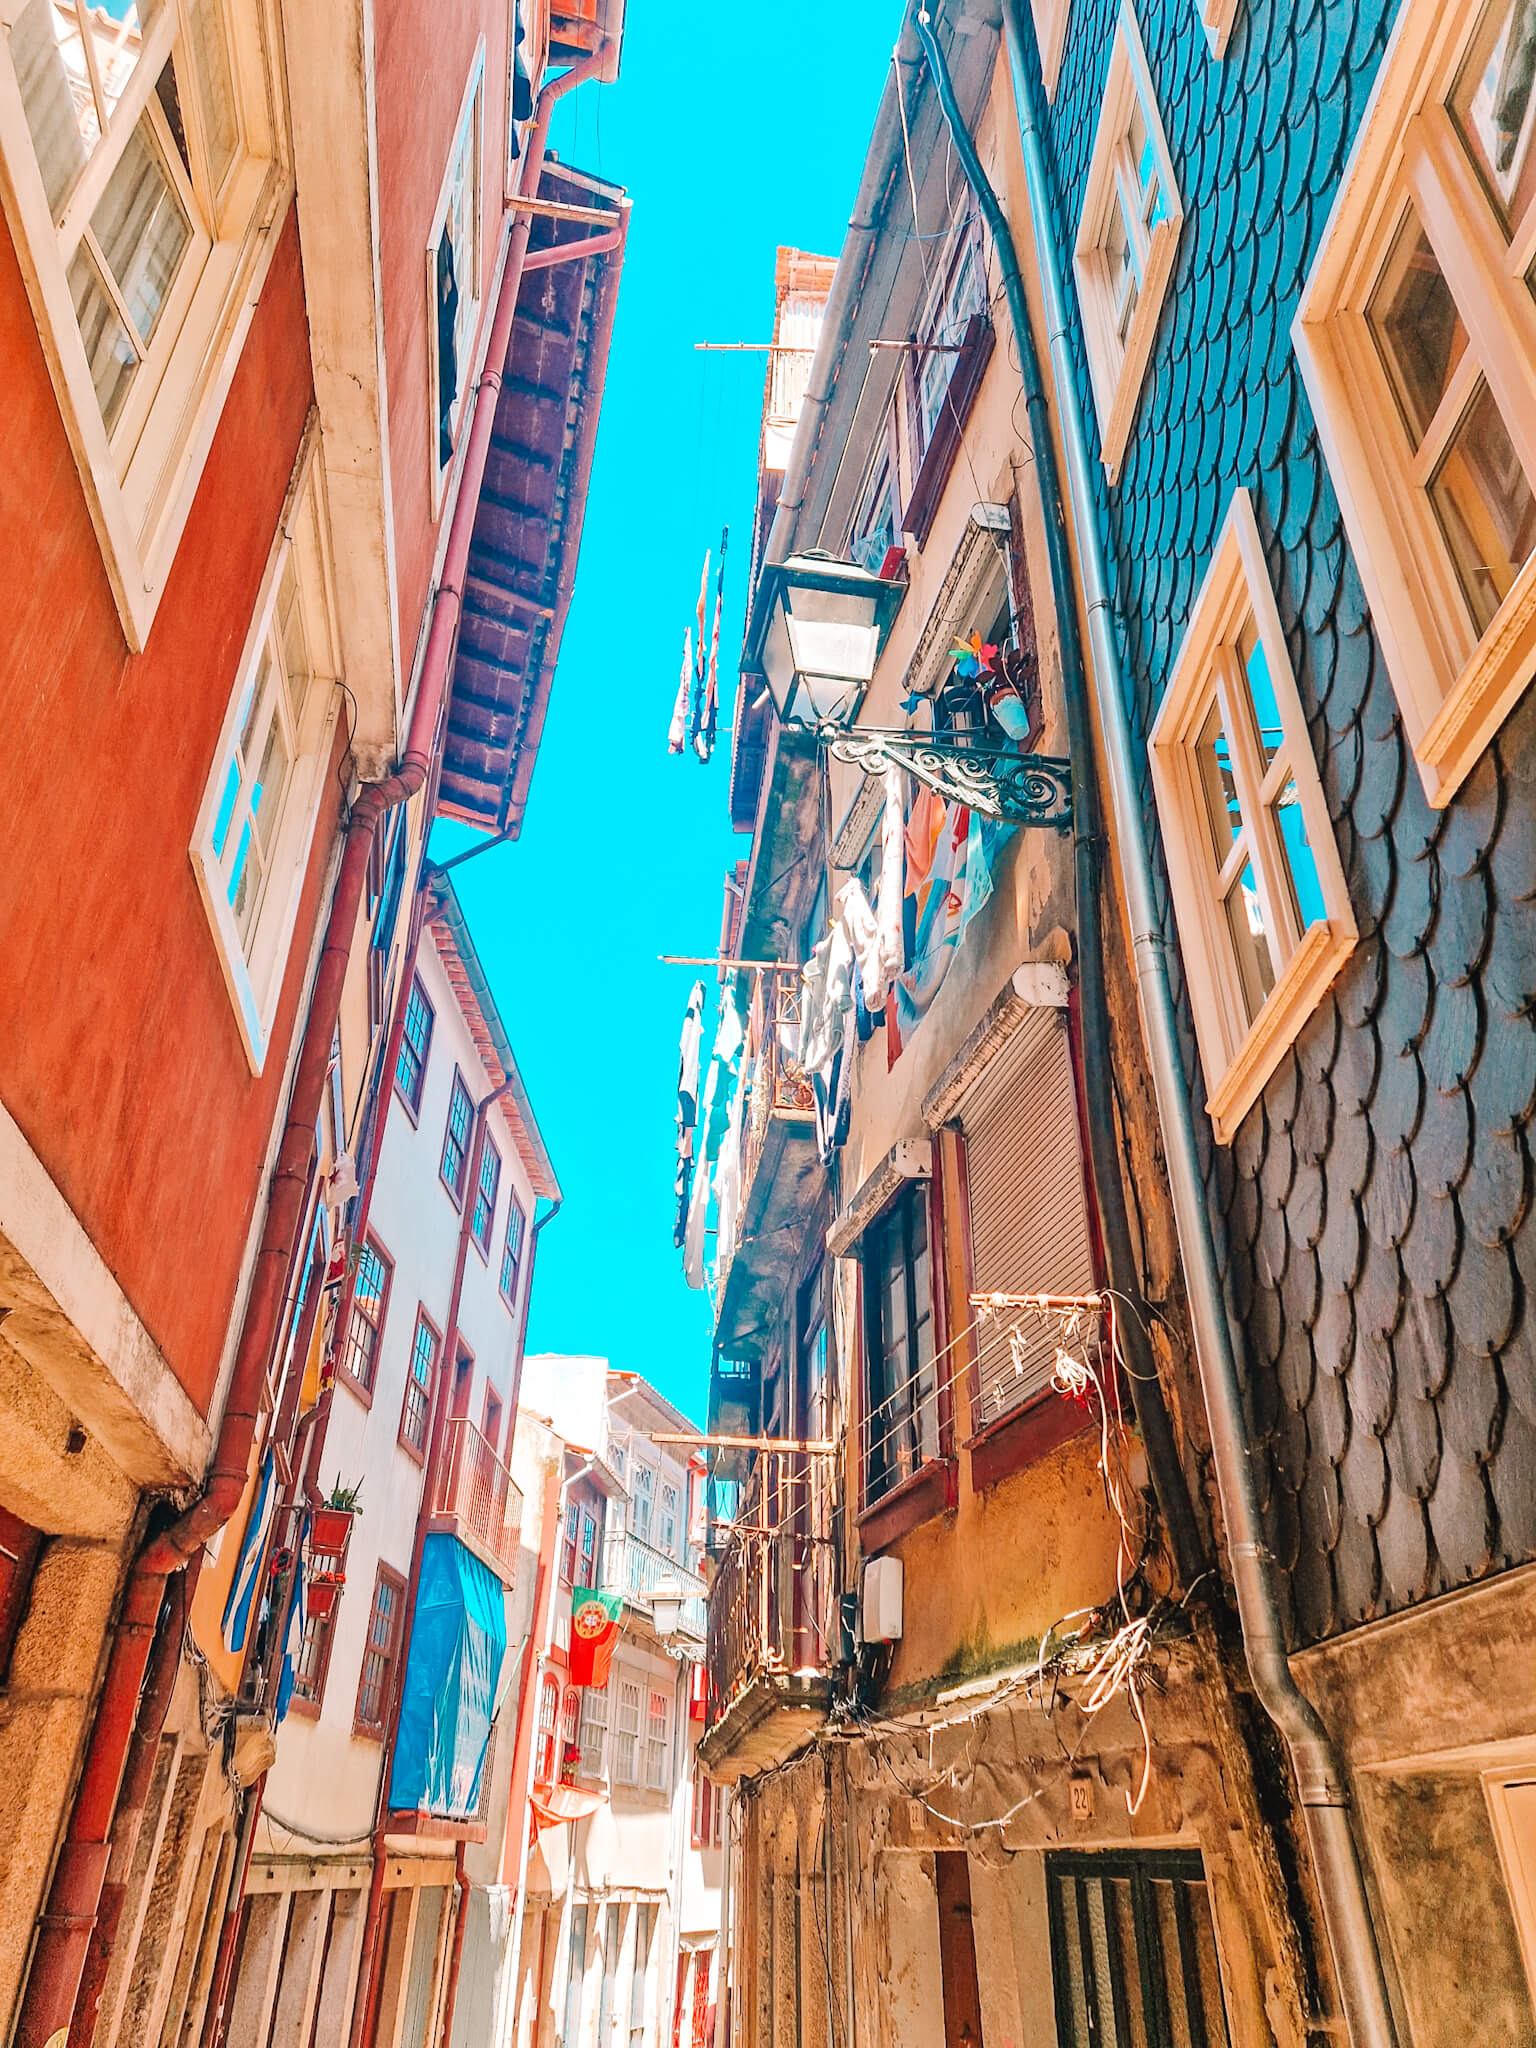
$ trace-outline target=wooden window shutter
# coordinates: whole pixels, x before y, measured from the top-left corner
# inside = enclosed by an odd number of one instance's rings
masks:
[[[974,1291],[1082,1295],[1097,1288],[1066,1012],[1043,1008],[1031,1014],[990,1062],[959,1104],[965,1141]],[[978,1330],[979,1386],[974,1425],[982,1430],[1036,1397],[1051,1379],[1060,1332],[1057,1318],[1025,1314],[1017,1319],[1024,1346],[1018,1359],[1005,1334],[1011,1318],[990,1319]]]

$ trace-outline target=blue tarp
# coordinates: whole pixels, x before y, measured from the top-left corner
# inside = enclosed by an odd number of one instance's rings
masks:
[[[481,1560],[450,1534],[431,1534],[425,1542],[390,1785],[390,1808],[464,1819],[475,1812],[507,1638],[503,1583]]]

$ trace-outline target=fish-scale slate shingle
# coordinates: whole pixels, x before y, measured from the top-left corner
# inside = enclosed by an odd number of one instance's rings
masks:
[[[1396,0],[1244,0],[1222,63],[1211,61],[1192,0],[1142,0],[1137,12],[1185,211],[1176,269],[1117,486],[1096,479],[1140,744],[1155,714],[1233,489],[1250,490],[1361,938],[1341,978],[1225,1152],[1203,1126],[1199,1145],[1231,1304],[1241,1328],[1269,1538],[1287,1573],[1294,1641],[1308,1643],[1536,1557],[1536,1026],[1536,702],[1517,708],[1450,807],[1431,809],[1407,745],[1289,337],[1296,308],[1396,14]],[[1060,81],[1048,123],[1060,247],[1072,250],[1118,9],[1117,0],[1075,0]],[[1205,1100],[1186,992],[1174,962],[1180,1036],[1197,1102]],[[1078,400],[1095,419],[1086,359],[1078,353]],[[1139,792],[1157,845],[1157,821],[1144,757]],[[1156,898],[1168,932],[1175,932],[1165,875]]]

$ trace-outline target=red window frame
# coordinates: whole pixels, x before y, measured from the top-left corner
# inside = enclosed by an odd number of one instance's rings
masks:
[[[534,1779],[537,1784],[548,1785],[553,1781],[556,1733],[561,1707],[561,1689],[559,1680],[552,1672],[545,1676],[541,1686],[536,1733]]]
[[[478,1178],[471,1214],[471,1234],[482,1256],[488,1260],[499,1193],[499,1184],[502,1161],[498,1149],[487,1133],[481,1147]]]
[[[378,1238],[371,1231],[365,1240],[354,1284],[351,1313],[339,1363],[341,1376],[371,1405],[381,1343],[387,1316],[394,1262]],[[363,1286],[366,1264],[370,1257],[379,1265],[380,1277],[376,1310],[370,1314]]]
[[[398,1431],[398,1442],[417,1463],[425,1462],[433,1398],[441,1356],[442,1333],[419,1305],[412,1340]],[[420,1369],[424,1336],[428,1341],[425,1378]]]
[[[320,1615],[306,1609],[305,1625],[294,1669],[292,1711],[310,1718],[317,1718],[321,1712],[334,1642],[334,1627],[340,1593],[327,1614]]]
[[[485,1389],[482,1428],[482,1434],[491,1450],[501,1456],[500,1440],[503,1409],[501,1398],[488,1382]]]
[[[462,1207],[469,1168],[475,1120],[473,1099],[460,1071],[456,1065],[445,1124],[443,1148],[440,1163],[440,1178],[450,1194],[456,1208]],[[451,1173],[450,1168],[451,1157],[455,1162]]]
[[[576,1582],[574,1576],[577,1559],[581,1508],[577,1501],[568,1499],[564,1526],[561,1533],[560,1578],[567,1586],[574,1586]]]
[[[573,1784],[579,1767],[580,1753],[580,1697],[576,1688],[572,1686],[566,1689],[561,1708],[560,1731],[560,1781],[564,1784]]]
[[[403,1031],[395,1069],[394,1086],[414,1124],[419,1114],[435,1020],[435,1011],[417,975],[408,999]]]
[[[354,1713],[354,1734],[369,1739],[382,1739],[388,1714],[390,1690],[402,1635],[406,1580],[382,1562],[378,1565],[359,1675],[358,1693]]]

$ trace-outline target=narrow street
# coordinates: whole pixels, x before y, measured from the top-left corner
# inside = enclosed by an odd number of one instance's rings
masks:
[[[1536,2048],[1536,0],[794,0],[693,13],[627,0],[0,0],[0,530],[10,534],[0,642],[0,2048]]]

